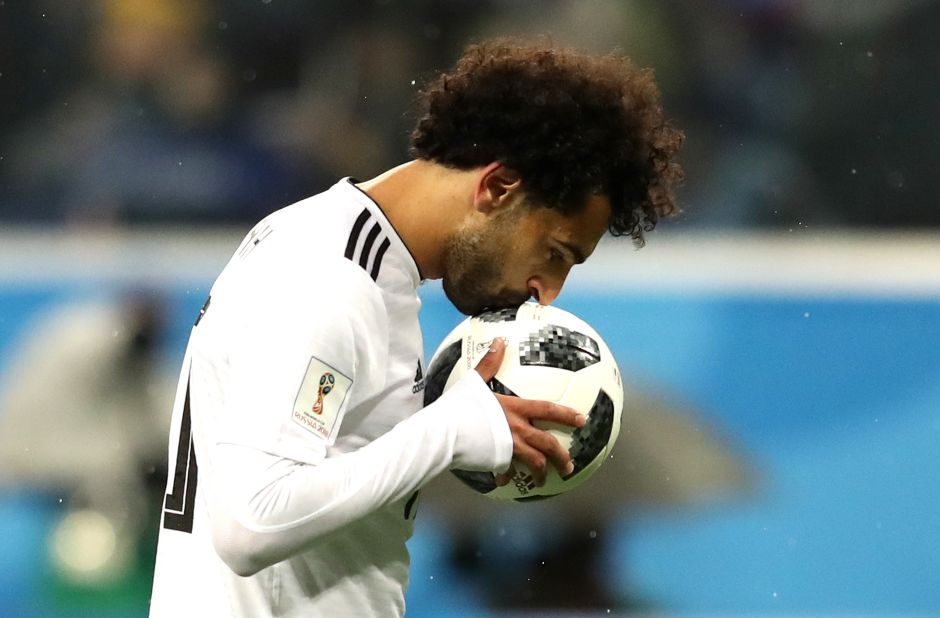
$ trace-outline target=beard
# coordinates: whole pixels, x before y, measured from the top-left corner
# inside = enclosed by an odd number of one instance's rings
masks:
[[[448,300],[464,315],[475,315],[486,309],[520,305],[530,297],[529,290],[519,291],[513,290],[501,284],[505,249],[512,240],[512,226],[498,218],[490,224],[478,229],[461,229],[449,239],[445,250],[443,288]]]

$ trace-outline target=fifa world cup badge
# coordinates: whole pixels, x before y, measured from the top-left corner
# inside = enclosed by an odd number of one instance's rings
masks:
[[[317,395],[317,399],[312,409],[315,414],[322,414],[324,397],[330,394],[335,383],[335,378],[331,372],[326,372],[320,377]]]
[[[332,443],[334,438],[334,431],[342,414],[346,397],[352,381],[333,367],[312,356],[293,405],[292,418],[295,423]]]

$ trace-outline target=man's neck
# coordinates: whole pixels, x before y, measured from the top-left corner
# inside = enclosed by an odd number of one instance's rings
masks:
[[[369,195],[382,209],[415,259],[422,279],[439,279],[443,274],[443,255],[447,239],[462,219],[466,211],[472,208],[474,170],[456,170],[422,160],[415,160],[393,168],[370,180],[357,184],[359,188]]]

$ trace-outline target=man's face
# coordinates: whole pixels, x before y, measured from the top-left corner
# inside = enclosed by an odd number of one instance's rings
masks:
[[[606,230],[610,211],[609,201],[605,196],[591,195],[578,213],[566,217],[554,209],[527,205],[521,202],[487,216],[469,219],[449,240],[445,253],[443,287],[448,299],[464,314],[473,315],[487,308],[518,305],[532,297],[544,304],[549,304],[557,297],[572,266],[588,257]]]

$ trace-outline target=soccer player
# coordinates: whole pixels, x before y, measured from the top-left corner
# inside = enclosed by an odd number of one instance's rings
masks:
[[[671,186],[682,174],[674,158],[683,136],[665,121],[652,75],[618,56],[592,57],[567,50],[494,41],[470,47],[452,70],[437,77],[422,92],[420,117],[411,137],[413,160],[364,183],[346,177],[326,191],[271,214],[252,229],[217,279],[193,328],[182,367],[170,438],[171,467],[159,541],[151,608],[151,617],[210,616],[401,616],[408,577],[407,539],[411,536],[419,488],[449,467],[505,473],[513,456],[526,463],[542,483],[548,465],[564,473],[572,463],[554,437],[532,425],[536,418],[577,426],[584,422],[575,411],[556,404],[495,395],[486,387],[506,351],[498,340],[481,363],[435,403],[422,409],[423,361],[417,288],[424,279],[442,279],[446,296],[464,314],[535,299],[547,305],[557,297],[571,268],[587,259],[606,230],[641,243],[660,217],[674,211]]]

